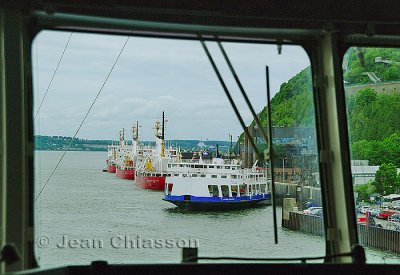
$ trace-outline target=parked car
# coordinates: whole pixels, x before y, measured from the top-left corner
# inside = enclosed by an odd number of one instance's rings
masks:
[[[312,211],[314,211],[320,209],[322,210],[322,207],[310,207],[310,208],[303,210],[303,213],[307,215],[312,215]]]
[[[400,201],[396,201],[392,202],[392,207],[390,208],[397,210],[399,210],[400,208]]]
[[[389,218],[388,216],[388,221],[393,222],[400,222],[400,214],[395,214],[391,215]]]
[[[323,217],[323,210],[322,208],[320,209],[315,209],[311,210],[310,216],[311,215],[319,217]]]
[[[359,213],[366,214],[366,212],[370,210],[372,208],[369,206],[361,206],[358,210]]]
[[[388,219],[388,217],[392,216],[392,215],[397,213],[396,211],[390,210],[382,210],[376,217],[376,218],[383,219]]]
[[[372,208],[366,211],[373,217],[376,217],[381,211],[381,210],[376,208]]]

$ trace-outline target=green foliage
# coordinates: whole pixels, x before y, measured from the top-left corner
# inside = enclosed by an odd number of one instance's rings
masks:
[[[394,48],[363,48],[359,49],[360,53],[357,52],[355,48],[351,48],[347,53],[349,60],[346,73],[344,76],[344,80],[351,84],[363,84],[372,83],[370,79],[366,75],[362,75],[362,73],[367,72],[372,72],[376,74],[383,82],[396,81],[400,81],[400,63],[398,64],[395,62],[400,62],[400,49]],[[383,63],[379,63],[375,62],[375,57],[382,57],[382,59],[387,60],[394,62],[391,64]],[[361,60],[364,60],[364,66],[362,66]]]
[[[382,140],[394,133],[400,134],[400,116],[398,115],[400,112],[400,93],[377,93],[371,89],[363,89],[352,95],[347,98],[348,106],[348,117],[351,141],[354,142],[365,139],[366,140]]]
[[[375,187],[377,192],[381,194],[391,194],[400,191],[400,178],[397,174],[397,169],[395,165],[391,163],[385,164],[385,163],[380,166],[380,167],[375,176],[375,182],[374,180],[373,184]]]
[[[311,71],[310,67],[308,67],[302,71],[287,82],[282,84],[279,92],[275,95],[271,101],[272,125],[275,126],[280,126],[289,127],[298,126],[307,127],[312,125],[314,120],[314,115],[312,93]],[[267,109],[265,108],[260,114],[260,119],[263,125],[267,125]]]
[[[352,155],[352,159],[367,159],[370,161],[370,165],[381,165],[385,163],[393,163],[395,166],[400,167],[400,134],[395,133],[381,141],[377,140],[361,140],[353,143],[351,147]]]
[[[366,184],[357,185],[355,186],[354,191],[358,193],[358,200],[360,201],[365,200],[363,201],[367,201],[369,200],[371,195],[376,192],[376,188],[374,184],[371,182],[370,182]]]
[[[346,96],[348,124],[351,146],[352,159],[368,159],[371,165],[379,165],[390,162],[400,167],[400,114],[400,93],[377,93],[372,88],[367,88]],[[279,92],[271,99],[272,126],[281,127],[314,127],[314,114],[311,75],[311,69],[308,67],[286,82],[282,84]],[[376,48],[361,49],[357,52],[356,48],[351,48],[347,54],[349,60],[344,80],[352,84],[370,83],[369,78],[361,73],[368,72],[373,72],[383,81],[400,81],[400,49]],[[266,106],[259,114],[262,125],[267,126],[269,120]],[[389,64],[375,62],[375,57],[380,57],[384,60],[388,60],[395,63]],[[359,61],[364,60],[364,67]],[[242,134],[239,140],[244,140]]]

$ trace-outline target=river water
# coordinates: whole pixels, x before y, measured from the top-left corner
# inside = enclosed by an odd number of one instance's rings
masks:
[[[175,206],[162,200],[162,192],[145,190],[136,186],[134,181],[118,179],[115,175],[102,172],[106,156],[106,152],[68,152],[35,203],[35,226],[36,256],[40,265],[46,267],[73,264],[87,264],[95,260],[105,260],[111,263],[179,263],[181,259],[181,247],[190,245],[199,247],[199,256],[275,257],[299,257],[324,255],[325,249],[324,238],[282,229],[280,225],[281,209],[278,209],[278,224],[279,244],[273,244],[272,206],[260,208],[226,212],[201,212],[191,213],[179,211]],[[63,152],[35,151],[35,197],[44,185]],[[400,255],[367,248],[367,262],[386,263],[400,263]]]

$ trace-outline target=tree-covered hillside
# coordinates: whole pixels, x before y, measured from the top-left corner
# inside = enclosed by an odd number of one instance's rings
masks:
[[[344,79],[348,84],[353,85],[369,83],[372,83],[368,76],[362,73],[369,72],[373,72],[382,82],[399,81],[400,79],[400,49],[390,48],[351,48],[347,53],[348,62]]]
[[[349,125],[351,141],[354,142],[362,140],[382,140],[394,133],[400,134],[400,93],[376,93],[373,89],[367,88],[350,95],[348,95],[346,99],[348,108],[348,125]]]
[[[290,127],[297,126],[308,127],[313,125],[313,106],[312,95],[311,72],[310,66],[308,67],[286,82],[282,84],[278,93],[272,98],[271,102],[272,122],[273,126],[277,126]],[[268,122],[267,117],[267,110],[265,107],[259,114],[262,124],[266,127]]]
[[[377,92],[370,88],[366,88],[355,93],[346,95],[348,122],[352,153],[352,159],[369,159],[371,164],[378,165],[388,161],[400,167],[400,119],[400,93],[394,92]],[[296,75],[287,82],[282,84],[279,91],[271,101],[272,125],[276,127],[314,127],[314,113],[312,93],[311,71],[309,66]],[[369,78],[363,72],[372,72],[383,82],[400,81],[400,49],[368,48],[353,48],[348,51],[345,60],[348,60],[346,72],[344,76],[345,83],[352,85],[371,83]],[[263,125],[268,126],[267,109],[265,108],[258,114]]]

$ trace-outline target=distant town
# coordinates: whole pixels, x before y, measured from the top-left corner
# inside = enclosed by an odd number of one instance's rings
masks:
[[[108,145],[114,144],[118,144],[120,141],[110,140],[94,140],[75,138],[63,136],[55,136],[35,135],[35,150],[54,151],[63,151],[67,149],[67,147],[69,151],[107,151]],[[204,141],[198,140],[166,140],[166,144],[167,146],[171,145],[175,147],[179,147],[183,150],[202,150],[215,151],[217,144],[222,152],[228,152],[231,145],[229,141],[216,141],[208,140]],[[153,144],[155,142],[149,141],[143,141],[142,144],[147,145]],[[129,143],[129,141],[125,141]]]

